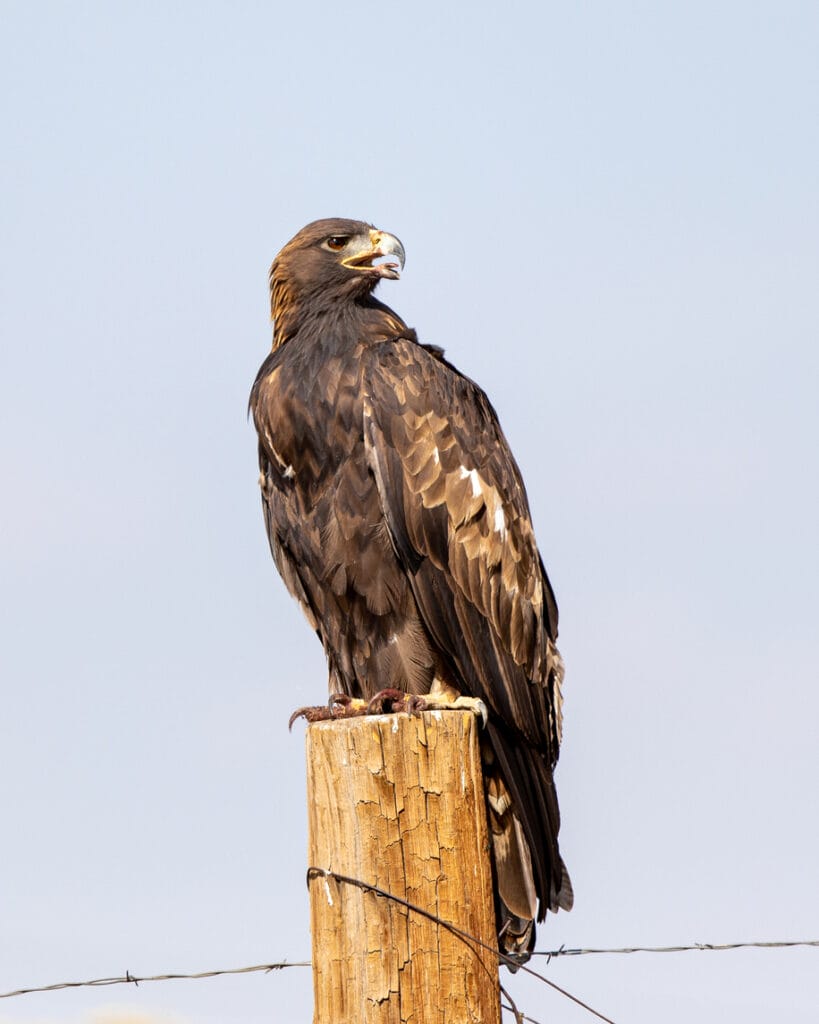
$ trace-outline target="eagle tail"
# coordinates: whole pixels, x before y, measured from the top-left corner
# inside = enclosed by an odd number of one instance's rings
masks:
[[[496,912],[500,949],[509,959],[506,964],[514,971],[518,965],[526,962],[534,946],[536,934],[535,923],[537,905],[529,850],[517,818],[508,813],[504,822],[493,820],[491,826],[492,844],[497,881],[496,896]],[[490,809],[490,818],[494,819],[495,815]]]
[[[500,950],[508,959],[505,963],[514,974],[518,966],[527,962],[534,947],[536,938],[535,922],[537,906],[529,847],[518,819],[510,813],[506,814],[507,822],[498,822],[490,806],[490,830],[492,841],[493,857],[497,880],[496,905]],[[572,909],[573,892],[568,872],[561,858],[559,868],[561,873],[559,887],[553,884],[550,894],[549,909],[555,912],[559,909]]]
[[[519,818],[512,812],[512,800],[503,777],[498,773],[494,758],[484,749],[484,766],[489,830],[496,881],[496,910],[501,951],[514,961],[522,964],[528,959],[535,940],[535,921],[538,903],[530,851]]]
[[[574,900],[574,896],[572,884],[564,862],[561,856],[560,861],[561,878],[559,888],[553,884],[550,896],[550,906],[555,912],[559,909],[567,910],[571,910]]]
[[[520,799],[520,780],[511,774],[505,757],[495,755],[504,752],[502,747],[485,741],[482,748],[488,822],[496,884],[496,911],[501,952],[520,965],[528,960],[536,938],[535,921],[544,918],[547,911],[570,910],[573,902],[573,892],[568,872],[557,848],[556,836],[559,818],[551,771],[545,761],[539,758],[528,762],[536,770],[527,782],[525,792],[539,792],[542,796],[545,815],[552,840],[547,846],[550,852],[547,861],[533,864],[531,848],[524,816],[525,808]],[[514,779],[519,788],[513,792],[507,782]],[[507,961],[511,971],[517,968]]]

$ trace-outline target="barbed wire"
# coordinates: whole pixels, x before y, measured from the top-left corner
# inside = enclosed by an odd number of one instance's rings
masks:
[[[0,999],[35,993],[41,993],[73,988],[92,987],[173,980],[194,980],[213,977],[261,972],[269,973],[291,967],[312,967],[311,961],[282,961],[274,963],[193,973],[170,973],[147,976],[135,976],[127,972],[123,976],[82,981],[64,982],[28,988],[22,988],[0,994]],[[805,947],[819,948],[819,940],[794,940],[790,941],[752,941],[722,944],[702,943],[686,945],[641,947],[637,946],[610,948],[564,948],[548,951],[532,951],[532,956],[545,956],[548,961],[556,957],[596,954],[667,953],[694,951],[718,951],[757,948],[762,949]]]
[[[69,989],[89,987],[101,987],[120,984],[133,984],[137,986],[141,983],[174,980],[194,980],[229,975],[238,975],[259,972],[268,973],[292,967],[312,967],[311,961],[283,961],[273,963],[236,968],[212,970],[193,973],[169,973],[154,975],[139,976],[133,975],[128,971],[122,976],[81,981],[55,983],[42,986],[22,988],[0,994],[0,999],[36,993],[42,993]]]
[[[692,951],[719,951],[754,948],[765,949],[803,947],[819,947],[819,940],[792,940],[788,941],[749,941],[719,944],[705,943],[696,943],[689,945],[661,946],[636,946],[613,948],[566,948],[562,945],[558,950],[546,951],[532,951],[531,956],[545,956],[548,961],[556,957],[596,954],[666,953],[674,953]]]
[[[331,878],[338,882],[356,887],[393,902],[442,926],[466,943],[488,952],[499,962],[528,973],[608,1024],[614,1024],[610,1019],[543,975],[429,911],[372,884],[322,868],[310,867],[307,872],[308,885],[313,878]],[[152,982],[176,980],[190,980],[255,973],[269,973],[293,967],[311,967],[311,961],[294,961],[284,960],[265,964],[187,973],[178,972],[139,976],[126,971],[125,975],[81,981],[63,982],[17,989],[0,994],[0,999],[71,989]],[[727,943],[696,943],[687,945],[567,948],[563,946],[552,951],[533,951],[532,956],[547,957],[547,964],[555,957],[608,954],[617,955],[640,953],[676,953],[692,951],[720,951],[744,949],[788,949],[798,947],[819,947],[819,940],[750,941]],[[501,1007],[511,1012],[517,1022],[539,1023],[518,1009],[509,992],[501,985],[501,992],[508,1002]]]

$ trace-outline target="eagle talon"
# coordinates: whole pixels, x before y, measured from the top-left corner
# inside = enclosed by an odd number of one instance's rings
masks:
[[[374,694],[367,704],[366,714],[386,714],[400,712],[406,710],[407,695],[400,690],[393,688],[386,688]]]
[[[406,696],[406,711],[412,715],[417,716],[428,709],[428,701],[424,696],[413,694]]]
[[[291,732],[296,719],[303,718],[309,723],[322,720],[327,720],[333,717],[329,707],[323,705],[321,706],[304,706],[297,709],[291,714],[288,723],[288,728]]]
[[[440,694],[436,695],[434,692],[427,696],[420,698],[425,705],[419,710],[438,710],[442,711],[459,710],[467,710],[480,717],[483,729],[487,726],[489,715],[487,705],[482,699],[461,695],[454,697],[450,695]]]
[[[330,695],[328,706],[332,718],[345,718],[354,717],[366,714],[368,706],[366,701],[352,697],[343,693],[335,693]]]
[[[288,725],[290,730],[297,719],[302,717],[309,723],[355,717],[368,713],[368,706],[365,701],[351,697],[342,693],[335,693],[330,695],[327,705],[299,707],[290,717]]]
[[[479,698],[473,698],[462,696],[455,700],[451,706],[455,709],[464,709],[469,710],[481,718],[482,727],[486,728],[488,721],[488,710],[484,701]]]

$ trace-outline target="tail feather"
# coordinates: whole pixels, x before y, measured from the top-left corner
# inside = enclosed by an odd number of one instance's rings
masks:
[[[532,787],[554,813],[546,818],[551,827],[543,838],[549,870],[545,873],[543,861],[535,866],[526,822],[506,781],[503,759],[496,758],[494,745],[485,742],[482,747],[488,823],[496,885],[496,907],[500,950],[519,965],[528,960],[536,939],[535,921],[544,917],[547,909],[553,912],[572,909],[573,891],[566,867],[557,849],[556,833],[559,822],[551,774],[546,765],[540,766],[544,777],[531,780]],[[538,877],[545,882],[544,873],[548,880],[541,891],[539,900]],[[544,852],[536,847],[534,853],[542,857]],[[518,968],[507,961],[507,966],[513,971]]]

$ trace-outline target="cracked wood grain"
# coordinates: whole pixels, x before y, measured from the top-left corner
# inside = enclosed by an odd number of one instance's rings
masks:
[[[394,715],[371,716],[311,724],[307,731],[308,800],[308,863],[369,882],[424,908],[493,946],[497,943],[479,744],[479,728],[471,712],[427,712],[420,716]],[[500,1024],[500,1006],[497,962],[484,950],[475,950],[442,926],[374,894],[321,877],[309,882],[316,1024]]]

